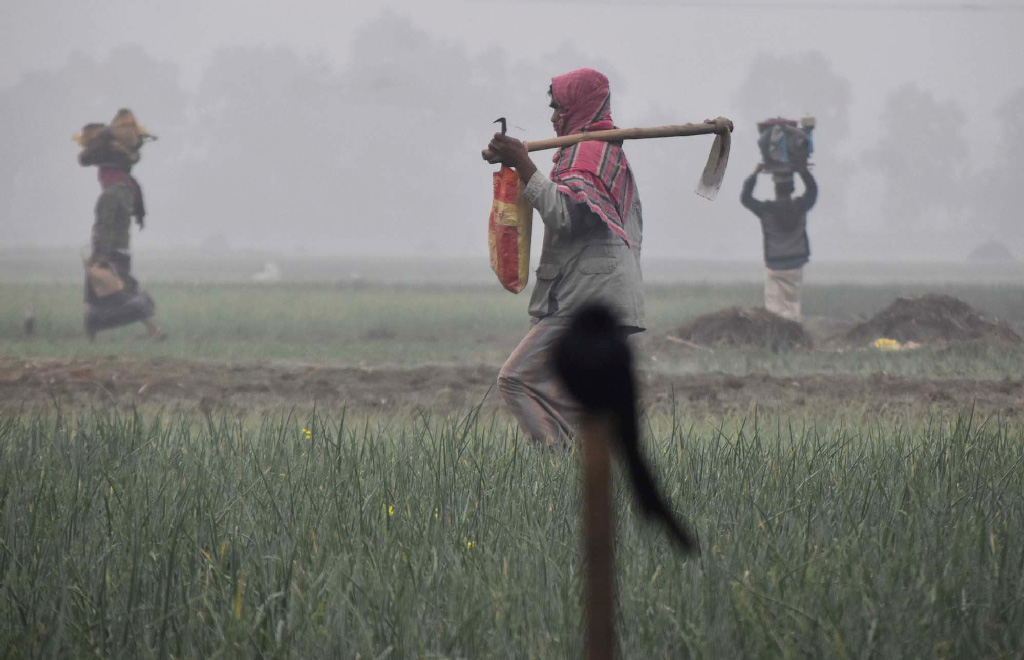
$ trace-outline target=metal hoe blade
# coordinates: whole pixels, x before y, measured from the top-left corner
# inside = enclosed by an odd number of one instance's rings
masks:
[[[731,142],[731,134],[727,131],[716,134],[705,166],[695,192],[699,195],[709,200],[715,200],[723,180],[729,157]]]

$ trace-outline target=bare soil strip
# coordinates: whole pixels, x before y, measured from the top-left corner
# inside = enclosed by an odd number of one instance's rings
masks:
[[[140,360],[112,358],[71,360],[0,358],[0,411],[10,413],[56,402],[71,408],[123,408],[135,405],[237,410],[241,411],[280,406],[343,405],[358,409],[387,409],[410,406],[438,409],[498,403],[493,387],[498,370],[491,366],[441,365],[407,369],[339,367],[253,362],[247,363],[161,359]],[[716,408],[757,404],[817,408],[823,403],[875,407],[897,404],[938,404],[995,410],[1011,414],[1024,409],[1024,380],[915,379],[879,374],[868,376],[821,374],[781,377],[758,374],[745,375],[709,374],[678,376],[649,372],[642,374],[644,394],[650,404],[663,405],[673,400],[683,405],[698,404]]]

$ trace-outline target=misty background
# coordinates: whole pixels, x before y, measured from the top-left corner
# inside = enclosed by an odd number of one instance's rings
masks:
[[[137,250],[194,249],[214,253],[254,250],[291,255],[478,257],[487,269],[486,229],[493,168],[479,159],[499,116],[509,117],[511,135],[530,140],[552,135],[546,91],[551,77],[582,65],[598,68],[611,78],[614,120],[621,127],[673,124],[727,115],[736,125],[729,169],[718,200],[710,203],[692,193],[712,142],[709,136],[627,143],[644,207],[645,253],[648,257],[757,262],[762,257],[758,221],[738,203],[741,183],[758,161],[755,123],[770,116],[816,115],[814,170],[822,192],[809,220],[813,261],[964,261],[974,247],[993,240],[1024,256],[1024,232],[1020,227],[1024,197],[1019,154],[1024,153],[1024,71],[1020,36],[1024,31],[1024,5],[1004,3],[743,2],[739,3],[601,2],[261,2],[181,0],[171,5],[141,2],[72,3],[43,1],[5,4],[0,13],[0,108],[6,156],[0,163],[0,248],[78,248],[88,245],[97,185],[95,168],[80,168],[72,135],[88,122],[108,122],[119,107],[128,107],[159,140],[146,146],[135,172],[147,196],[147,227],[132,236]],[[541,171],[549,171],[551,151],[533,155]],[[761,177],[756,196],[771,196],[770,178]]]

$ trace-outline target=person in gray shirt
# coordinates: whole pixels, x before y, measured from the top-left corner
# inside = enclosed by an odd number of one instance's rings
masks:
[[[526,198],[541,217],[544,227],[543,245],[529,308],[532,328],[509,357],[498,375],[498,390],[509,410],[533,440],[543,445],[561,445],[573,436],[579,409],[555,375],[549,362],[550,349],[574,314],[585,302],[602,301],[612,309],[626,334],[644,331],[644,302],[640,264],[643,213],[633,175],[620,143],[584,142],[558,150],[550,177],[538,172],[522,142],[496,132],[483,156],[486,161],[514,167],[524,185]],[[609,82],[604,75],[592,69],[581,69],[553,78],[550,89],[553,125],[557,136],[612,128]]]
[[[792,176],[774,174],[776,196],[775,200],[761,201],[754,198],[753,194],[758,174],[764,170],[761,163],[744,183],[740,202],[760,219],[763,235],[764,257],[766,266],[765,283],[765,306],[767,310],[788,319],[799,320],[801,316],[801,303],[803,267],[809,261],[810,251],[806,227],[806,215],[816,202],[818,188],[813,177],[805,165],[795,169],[805,187],[804,195],[792,197],[795,189]]]

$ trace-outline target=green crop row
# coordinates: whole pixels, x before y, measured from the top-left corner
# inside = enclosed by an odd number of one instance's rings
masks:
[[[399,418],[272,414],[254,419],[49,411],[0,418],[0,653],[7,657],[358,657],[513,658],[581,657],[578,456],[535,449],[498,415],[484,416],[478,408],[459,415],[406,414]],[[672,504],[698,529],[703,555],[683,562],[660,532],[636,519],[625,482],[617,483],[619,652],[623,658],[731,657],[1011,657],[1024,646],[1024,432],[1018,426],[961,415],[884,420],[730,418],[717,426],[687,427],[674,413],[658,412],[644,424],[648,452]]]

